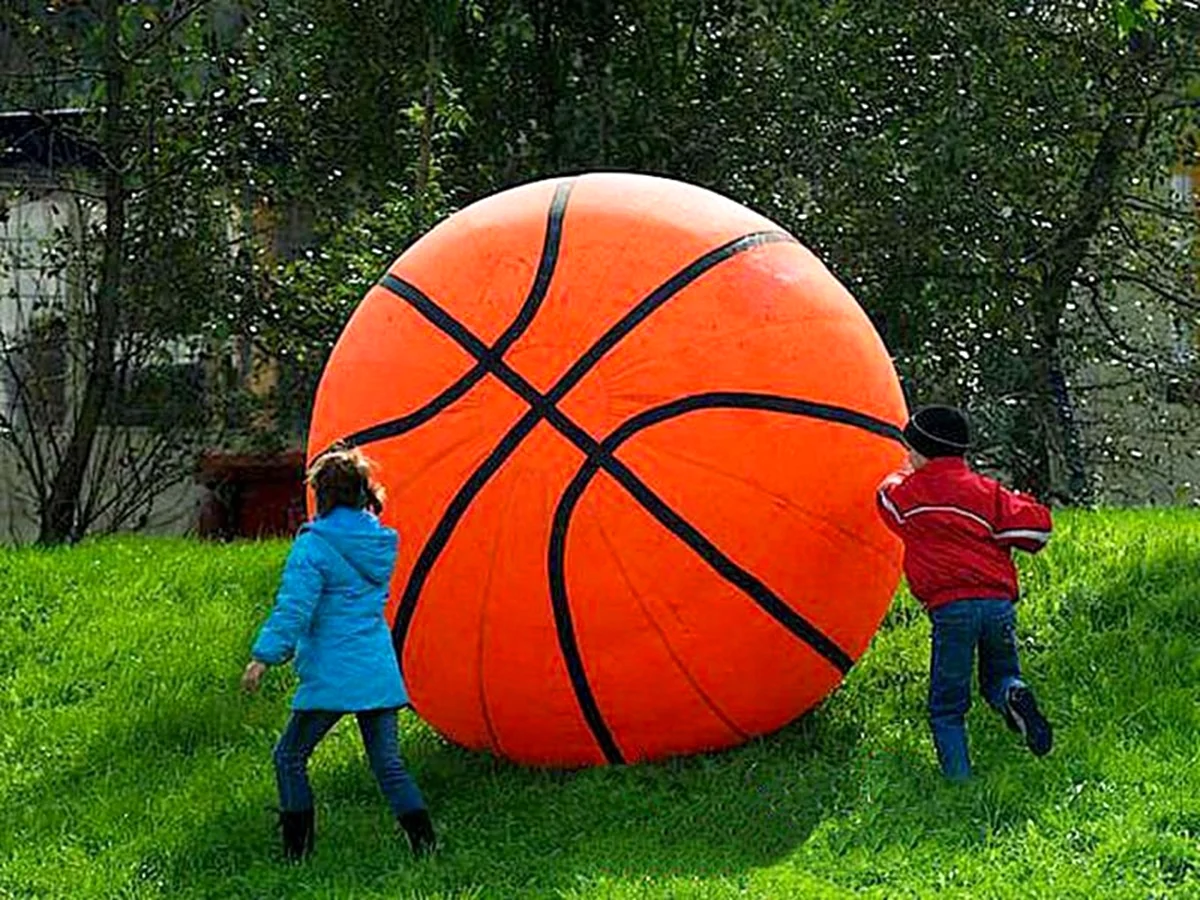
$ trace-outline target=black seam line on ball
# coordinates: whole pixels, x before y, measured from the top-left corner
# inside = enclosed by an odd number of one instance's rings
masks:
[[[568,529],[576,506],[594,475],[602,468],[619,481],[662,524],[705,560],[717,573],[748,595],[769,615],[845,674],[853,664],[853,659],[818,628],[794,611],[748,571],[741,569],[658,498],[612,455],[624,442],[646,428],[690,412],[706,409],[735,409],[771,411],[847,425],[902,443],[901,429],[890,423],[841,407],[774,395],[735,392],[713,392],[685,397],[634,416],[611,433],[588,458],[567,487],[555,512],[551,534],[548,567],[558,638],[569,667],[579,666],[581,678],[571,671],[578,701],[597,738],[608,733],[582,670],[565,580],[565,551]],[[624,473],[614,473],[612,464],[619,464]],[[607,757],[613,761],[609,748],[601,741]]]
[[[796,636],[803,640],[844,674],[853,666],[853,659],[831,639],[796,612],[756,577],[727,556],[656,494],[623,463],[597,444],[592,454],[598,466],[615,479],[661,524],[688,546],[726,580],[740,589],[765,611]]]
[[[490,478],[517,448],[508,439],[519,430],[523,439],[540,418],[546,417],[552,407],[549,401],[467,329],[415,286],[388,273],[380,280],[379,285],[409,303],[421,314],[475,357],[484,371],[490,371],[530,404],[534,420],[528,421],[529,413],[516,424],[455,495],[423,549],[411,573],[393,623],[393,642],[402,665],[402,651],[424,582],[466,508]],[[681,270],[657,288],[595,343],[585,355],[591,367],[626,334],[653,311],[717,263],[767,242],[795,240],[784,232],[760,232],[743,236],[714,249]],[[562,397],[587,371],[571,369],[550,392]],[[568,420],[567,427],[583,432]]]
[[[572,180],[559,185],[552,199],[541,258],[533,286],[517,317],[496,342],[493,349],[502,357],[531,324],[547,294],[555,270],[561,244],[564,217],[568,199],[574,184]]]
[[[533,284],[517,316],[491,348],[493,353],[503,356],[520,337],[532,322],[545,298],[557,264],[567,203],[574,184],[574,179],[559,184],[554,193],[547,219],[547,224],[541,256]],[[344,444],[356,447],[404,434],[424,424],[464,395],[487,374],[488,368],[482,363],[478,363],[457,381],[421,408],[401,417],[371,426],[344,438]],[[394,287],[385,283],[390,276],[385,274],[380,283],[393,293],[397,293]]]
[[[403,648],[419,597],[428,576],[458,523],[477,494],[539,422],[542,416],[534,410],[528,410],[505,435],[456,493],[439,520],[433,532],[426,541],[409,577],[398,607],[392,630],[393,644],[399,665],[403,670]]]
[[[485,365],[477,364],[456,382],[424,406],[405,416],[375,425],[355,433],[346,438],[341,442],[351,447],[359,447],[375,442],[398,436],[413,430],[433,418],[464,395],[488,373]]]
[[[900,444],[904,443],[902,429],[896,425],[844,407],[776,395],[747,392],[707,392],[702,394],[690,395],[635,415],[614,430],[601,444],[611,453],[634,434],[652,425],[694,411],[705,409],[742,409],[772,411],[844,424],[879,435]]]
[[[403,647],[424,582],[469,503],[539,421],[544,417],[588,457],[595,456],[600,464],[665,525],[711,562],[718,562],[717,570],[744,590],[758,581],[737,567],[671,509],[621,463],[604,453],[597,442],[467,329],[413,285],[389,275],[380,281],[382,286],[413,305],[426,318],[449,335],[501,381],[530,404],[531,410],[517,423],[457,493],[422,552],[406,586],[393,628],[393,640],[398,658],[403,659]],[[588,366],[574,365],[551,391],[561,397],[624,336],[665,302],[717,263],[761,244],[795,240],[781,231],[751,234],[725,244],[686,267],[654,291],[585,353]],[[623,761],[593,701],[592,712],[582,709],[590,728],[610,763]],[[577,648],[572,662],[570,648],[562,648],[578,696],[592,696]],[[778,605],[787,611],[786,605],[776,599]]]
[[[752,233],[730,241],[697,259],[662,284],[630,311],[575,362],[546,395],[549,403],[556,404],[622,339],[639,324],[686,286],[712,268],[731,257],[764,244],[784,242],[797,243],[796,239],[784,231],[764,231]]]
[[[600,466],[599,457],[589,456],[561,497],[553,520],[548,551],[548,571],[552,606],[560,651],[566,665],[577,703],[593,736],[609,764],[623,764],[625,760],[600,710],[583,665],[580,648],[576,637],[565,580],[565,546],[570,516],[588,483]]]

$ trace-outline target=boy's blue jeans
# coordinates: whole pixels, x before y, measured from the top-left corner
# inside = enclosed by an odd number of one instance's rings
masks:
[[[1023,686],[1020,676],[1015,630],[1015,612],[1013,602],[1001,599],[971,599],[952,602],[931,610],[932,634],[929,710],[933,738],[942,770],[947,777],[955,780],[967,778],[970,773],[965,717],[971,705],[971,679],[973,658],[978,647],[980,691],[987,703],[1002,714],[1006,714],[1008,691],[1015,686]]]
[[[313,809],[313,797],[307,774],[307,762],[317,745],[344,714],[338,711],[294,711],[273,753],[281,808],[285,811],[299,811]],[[399,751],[397,732],[397,712],[393,710],[375,710],[355,713],[366,752],[373,772],[395,816],[426,807],[417,785],[405,767]]]

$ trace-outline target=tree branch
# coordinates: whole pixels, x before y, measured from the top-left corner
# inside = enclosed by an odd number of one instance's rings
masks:
[[[125,59],[128,63],[134,65],[139,64],[146,54],[161,44],[192,17],[199,10],[210,4],[213,0],[194,0],[184,5],[177,13],[157,28],[152,30],[146,39],[137,43]]]
[[[1174,260],[1169,260],[1156,253],[1149,244],[1138,239],[1118,210],[1112,219],[1128,249],[1136,256],[1145,256],[1153,263],[1155,268],[1169,271],[1175,269],[1179,263],[1178,259]]]
[[[1109,276],[1115,281],[1139,285],[1164,300],[1191,310],[1200,310],[1200,300],[1178,293],[1153,281],[1146,277],[1119,266],[1116,271]]]
[[[1120,199],[1134,210],[1193,225],[1197,225],[1197,219],[1195,213],[1183,208],[1176,208],[1169,205],[1130,195],[1123,195]]]
[[[48,495],[49,473],[42,450],[34,436],[28,448],[20,438],[20,424],[12,420],[5,414],[0,414],[3,423],[7,423],[7,427],[10,435],[9,442],[17,451],[23,466],[34,484],[40,499]],[[7,352],[3,353],[4,366],[8,371],[11,382],[17,389],[17,399],[20,412],[25,418],[32,433],[37,427],[37,421],[32,413],[27,385],[22,375],[18,370],[11,354]]]
[[[1099,285],[1094,283],[1085,283],[1083,286],[1089,291],[1089,302],[1096,313],[1104,329],[1119,348],[1135,359],[1125,361],[1132,362],[1145,355],[1143,351],[1133,346],[1120,332],[1104,310],[1101,302]]]

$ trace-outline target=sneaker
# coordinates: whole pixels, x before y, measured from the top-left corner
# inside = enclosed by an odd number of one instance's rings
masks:
[[[1009,690],[1007,700],[1007,713],[1023,736],[1030,750],[1037,756],[1044,756],[1051,750],[1053,742],[1052,727],[1038,708],[1032,692],[1025,686],[1016,686]]]

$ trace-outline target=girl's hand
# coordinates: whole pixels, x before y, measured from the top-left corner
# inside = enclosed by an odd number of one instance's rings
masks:
[[[262,677],[268,668],[266,664],[256,660],[252,660],[245,669],[241,680],[241,684],[244,690],[250,693],[254,693],[259,689]]]

